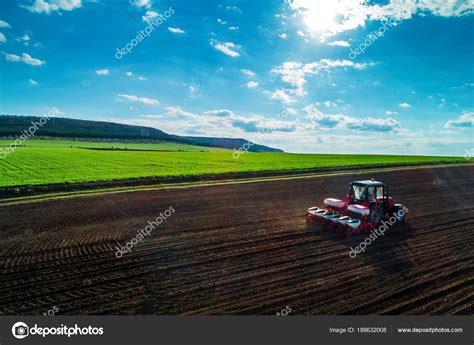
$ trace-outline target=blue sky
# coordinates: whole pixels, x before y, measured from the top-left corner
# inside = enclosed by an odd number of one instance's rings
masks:
[[[0,16],[0,63],[1,75],[0,114],[41,115],[56,107],[64,117],[110,121],[156,127],[172,134],[245,138],[292,152],[330,153],[366,153],[448,155],[462,156],[474,146],[474,3],[470,1],[422,1],[305,0],[283,1],[195,1],[135,0],[131,1],[20,0],[2,2]],[[128,46],[129,52],[117,58],[117,50]]]

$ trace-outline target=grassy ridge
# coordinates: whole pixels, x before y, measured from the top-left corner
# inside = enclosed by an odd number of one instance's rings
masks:
[[[64,142],[54,141],[48,145],[46,141],[37,141],[31,140],[26,143],[27,147],[18,147],[15,152],[0,160],[0,186],[9,186],[100,181],[136,178],[195,175],[244,172],[295,170],[316,168],[354,166],[376,164],[421,163],[446,162],[465,162],[464,158],[450,157],[359,155],[294,154],[278,153],[248,153],[241,155],[239,159],[233,159],[231,150],[216,152],[188,152],[110,151],[88,150],[75,147],[71,148]],[[131,144],[123,144],[126,148],[131,148]],[[118,148],[117,143],[107,144]],[[159,144],[135,144],[139,145],[161,145]],[[80,147],[83,143],[74,142]],[[86,143],[93,146],[97,143]]]

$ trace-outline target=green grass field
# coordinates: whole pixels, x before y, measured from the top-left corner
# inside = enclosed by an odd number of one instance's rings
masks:
[[[163,142],[164,143],[132,143],[110,142],[99,141],[94,142],[67,140],[30,140],[25,142],[24,147],[58,148],[94,148],[113,149],[148,150],[171,151],[179,151],[200,152],[204,151],[213,152],[222,152],[229,151],[228,149],[188,145]],[[14,140],[5,140],[0,139],[0,148],[9,146]]]
[[[340,167],[379,164],[453,162],[466,162],[462,157],[389,156],[379,155],[338,155],[316,154],[258,153],[248,153],[241,155],[239,159],[234,159],[230,150],[218,149],[213,152],[178,152],[126,151],[107,151],[82,149],[77,147],[123,147],[148,150],[157,148],[196,151],[213,149],[192,146],[173,144],[145,144],[91,143],[56,140],[28,140],[25,147],[18,147],[15,152],[0,160],[0,187],[11,186],[113,180],[135,178],[198,175],[243,172],[272,171],[283,171],[330,167]],[[12,141],[2,140],[0,145],[8,145]]]

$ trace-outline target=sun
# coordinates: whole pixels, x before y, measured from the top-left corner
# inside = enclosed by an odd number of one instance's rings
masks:
[[[320,37],[322,41],[329,37],[341,32],[363,26],[367,18],[369,9],[364,0],[295,0],[290,2],[290,6],[300,15],[307,29],[312,35]]]

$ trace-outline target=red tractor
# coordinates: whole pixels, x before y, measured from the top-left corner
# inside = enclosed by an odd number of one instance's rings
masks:
[[[354,181],[350,183],[350,188],[348,194],[344,200],[329,198],[324,199],[324,208],[316,207],[312,207],[307,210],[306,217],[307,221],[316,223],[344,234],[349,237],[353,234],[359,234],[374,231],[382,223],[383,219],[387,219],[393,217],[399,222],[404,221],[405,215],[407,208],[400,204],[394,204],[393,198],[389,194],[389,188],[381,182],[372,180]]]

